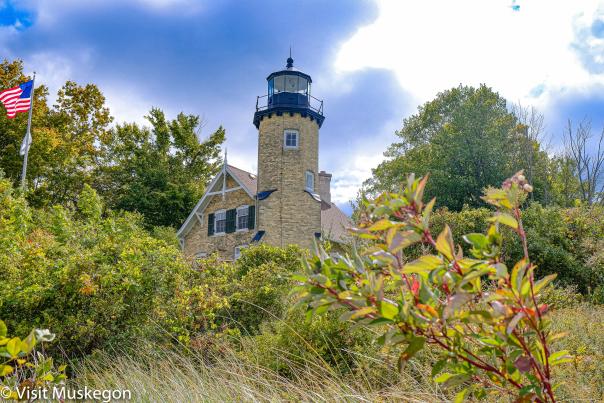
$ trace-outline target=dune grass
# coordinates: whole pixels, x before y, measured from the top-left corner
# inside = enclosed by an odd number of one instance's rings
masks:
[[[75,373],[74,384],[99,389],[129,389],[135,402],[274,402],[278,401],[347,402],[439,402],[450,401],[451,397],[432,382],[430,375],[430,356],[423,356],[413,361],[399,373],[393,359],[386,354],[382,360],[359,355],[359,368],[352,374],[344,375],[325,366],[320,357],[304,357],[303,365],[287,351],[278,352],[289,365],[287,377],[263,365],[263,357],[254,348],[253,338],[247,338],[245,343],[239,343],[238,351],[231,348],[209,349],[183,349],[165,348],[149,345],[139,346],[135,353],[117,352],[101,353],[74,366]],[[556,380],[563,382],[557,393],[560,401],[604,401],[604,306],[581,305],[576,307],[558,310],[552,313],[552,326],[556,332],[568,332],[568,336],[556,344],[556,349],[568,349],[577,357],[574,363],[561,367],[555,374]],[[510,399],[492,396],[486,400],[502,402]]]

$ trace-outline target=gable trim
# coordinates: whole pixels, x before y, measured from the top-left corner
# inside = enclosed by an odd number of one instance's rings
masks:
[[[242,189],[253,199],[254,195],[248,187],[238,179],[238,177],[233,173],[227,164],[217,175],[208,186],[206,192],[195,206],[185,221],[176,233],[177,237],[182,238],[187,235],[190,230],[191,229],[194,217],[203,212],[204,211],[200,209],[208,198],[213,196],[222,194],[223,191],[211,191],[225,174],[229,174],[234,181],[239,185],[239,187],[231,188],[224,190],[225,193]]]

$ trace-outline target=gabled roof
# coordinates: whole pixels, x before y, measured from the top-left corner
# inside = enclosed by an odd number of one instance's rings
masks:
[[[321,204],[321,229],[324,237],[332,241],[343,243],[350,241],[351,237],[347,229],[353,226],[352,220],[333,203],[332,202],[322,201]]]
[[[243,184],[255,195],[257,192],[257,177],[253,174],[228,164],[229,172],[233,177],[237,177],[237,181]]]
[[[176,234],[179,237],[186,235],[192,227],[195,220],[195,216],[201,212],[208,204],[212,196],[219,194],[222,189],[222,178],[225,173],[233,178],[244,191],[253,199],[257,191],[257,181],[256,176],[248,172],[227,164],[223,166],[223,168],[217,176],[212,181],[208,186],[205,193],[196,205]]]

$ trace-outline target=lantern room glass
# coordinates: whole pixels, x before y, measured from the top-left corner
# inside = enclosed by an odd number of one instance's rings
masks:
[[[307,79],[298,75],[292,74],[283,74],[274,77],[268,81],[268,93],[269,97],[284,92],[301,94],[302,95],[308,96],[310,91],[310,86]]]

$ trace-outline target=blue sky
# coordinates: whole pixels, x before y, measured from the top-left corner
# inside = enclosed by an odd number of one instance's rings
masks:
[[[484,81],[511,101],[536,106],[543,114],[555,149],[565,120],[591,116],[599,127],[604,104],[604,4],[598,1],[494,0],[423,1],[367,0],[294,1],[164,0],[32,0],[14,1],[0,0],[0,56],[24,59],[26,72],[37,71],[39,79],[50,87],[52,97],[66,80],[97,84],[105,94],[111,111],[118,121],[144,122],[143,117],[153,105],[164,109],[171,117],[181,111],[205,117],[205,134],[222,125],[226,128],[230,163],[255,172],[257,133],[252,123],[256,96],[266,93],[266,75],[283,67],[291,44],[296,67],[313,76],[313,94],[325,101],[326,120],[321,131],[320,166],[333,174],[333,197],[343,207],[382,158],[382,152],[395,139],[394,132],[419,104],[431,99],[438,92],[460,83],[476,85]]]

